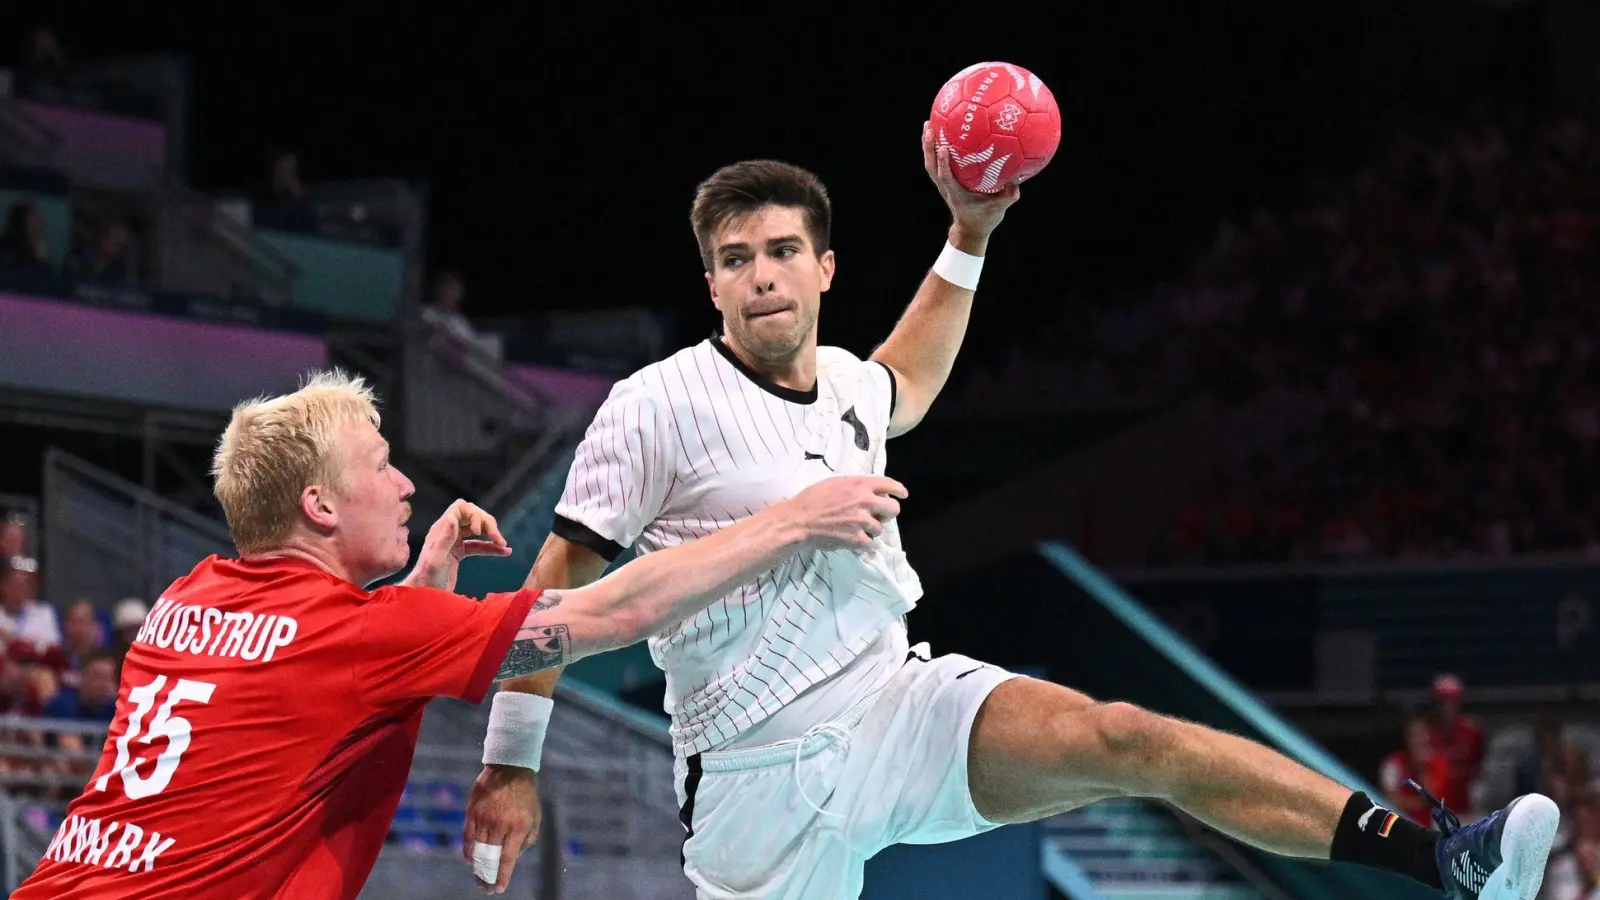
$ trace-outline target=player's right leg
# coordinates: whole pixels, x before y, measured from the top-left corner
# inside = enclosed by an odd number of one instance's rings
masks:
[[[1161,716],[1125,703],[1100,703],[1063,687],[1034,679],[1016,678],[994,687],[973,724],[968,762],[973,805],[992,822],[1029,822],[1108,796],[1139,796],[1163,799],[1219,831],[1258,848],[1285,856],[1353,862],[1388,869],[1441,889],[1455,900],[1531,900],[1538,892],[1558,818],[1553,802],[1533,794],[1465,829],[1440,807],[1441,836],[1380,809],[1378,804],[1258,743],[1188,722]]]

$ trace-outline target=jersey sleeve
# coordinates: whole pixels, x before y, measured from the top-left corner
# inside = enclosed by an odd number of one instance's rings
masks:
[[[675,476],[677,440],[673,417],[668,403],[636,376],[618,384],[596,415],[579,446],[556,510],[552,530],[559,536],[592,549],[609,561],[616,559],[659,514]]]
[[[377,589],[361,610],[358,646],[352,651],[357,660],[357,683],[372,703],[379,707],[410,700],[447,696],[473,703],[481,702],[539,592],[531,590],[488,595],[482,602],[443,590],[393,585]]]

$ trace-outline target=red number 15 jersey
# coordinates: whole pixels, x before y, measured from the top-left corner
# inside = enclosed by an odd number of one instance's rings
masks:
[[[152,610],[123,664],[117,708],[98,767],[33,873],[11,900],[143,898],[343,900],[356,897],[375,863],[405,786],[424,705],[439,695],[480,703],[537,592],[490,595],[484,602],[429,588],[385,587],[368,592],[304,562],[282,559],[243,561],[210,557],[173,585]]]

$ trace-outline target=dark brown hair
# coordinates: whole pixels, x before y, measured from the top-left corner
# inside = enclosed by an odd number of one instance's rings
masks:
[[[735,163],[721,168],[700,184],[696,192],[691,214],[691,222],[706,272],[713,269],[712,242],[717,230],[731,220],[748,214],[768,205],[803,209],[806,229],[815,252],[819,254],[829,249],[831,226],[831,202],[821,181],[813,173],[792,164],[770,160],[754,160]]]

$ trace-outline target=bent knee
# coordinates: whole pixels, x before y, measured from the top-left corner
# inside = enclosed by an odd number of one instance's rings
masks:
[[[1170,730],[1170,723],[1162,717],[1131,703],[1118,701],[1099,704],[1058,718],[1055,725],[1068,752],[1062,763],[1086,773],[1093,773],[1106,787],[1123,787],[1129,783],[1127,776],[1151,765],[1161,753]]]
[[[1092,709],[1092,723],[1097,737],[1108,749],[1123,754],[1143,754],[1159,747],[1168,729],[1168,721],[1161,716],[1131,703],[1120,701],[1100,704]]]

